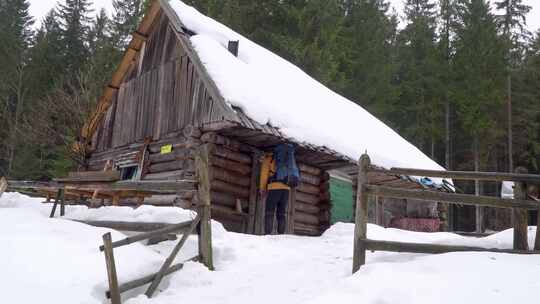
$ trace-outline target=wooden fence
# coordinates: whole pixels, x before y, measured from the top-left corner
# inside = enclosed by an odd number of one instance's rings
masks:
[[[197,228],[199,254],[187,261],[200,261],[211,270],[214,270],[213,263],[211,232],[211,210],[209,172],[209,160],[210,154],[207,146],[203,146],[199,150],[195,158],[197,170],[198,183],[199,205],[197,209],[198,216],[193,220],[167,226],[157,230],[140,234],[117,241],[112,241],[110,233],[103,235],[103,244],[99,249],[104,252],[108,276],[109,288],[106,294],[111,300],[111,304],[117,304],[121,303],[121,293],[143,286],[150,283],[145,295],[151,298],[164,277],[183,268],[184,263],[179,263],[173,264],[174,260],[192,232]],[[140,241],[166,235],[178,231],[184,231],[184,234],[160,268],[158,272],[125,283],[119,284],[117,276],[113,249]],[[160,187],[161,190],[173,190],[174,184],[169,182],[169,185]],[[158,183],[162,185],[165,183]]]
[[[532,200],[527,200],[526,183],[535,183],[540,184],[540,175],[486,172],[443,171],[397,168],[387,170],[372,166],[368,154],[363,154],[359,161],[359,168],[356,205],[353,260],[353,273],[359,270],[361,266],[365,264],[366,250],[375,251],[408,252],[413,253],[441,253],[461,251],[482,251],[527,254],[540,254],[540,229],[537,229],[534,251],[528,251],[527,234],[527,210],[540,210],[540,203]],[[502,208],[511,208],[513,212],[514,234],[513,249],[503,249],[429,244],[408,243],[371,240],[367,238],[368,208],[368,199],[369,195],[373,196],[403,199],[414,199],[447,203]],[[514,199],[506,199],[495,197],[450,193],[430,190],[411,190],[370,184],[368,177],[368,172],[374,172],[395,175],[420,176],[466,180],[515,181]],[[540,213],[538,223],[540,224]]]
[[[194,192],[198,195],[197,204],[194,209],[198,212],[195,220],[169,225],[162,223],[139,223],[92,221],[86,223],[91,225],[122,230],[137,230],[146,232],[117,241],[112,241],[110,233],[103,235],[103,244],[99,249],[104,252],[106,262],[109,285],[109,289],[106,294],[113,304],[121,303],[120,293],[151,283],[146,292],[147,297],[152,297],[163,277],[183,268],[183,263],[173,264],[174,259],[189,237],[195,230],[198,237],[198,255],[189,260],[197,260],[213,271],[213,262],[211,228],[210,159],[211,155],[209,145],[203,145],[195,152],[195,165],[197,180],[143,180],[117,181],[119,176],[110,176],[112,172],[85,172],[71,175],[67,178],[58,179],[52,182],[20,181],[0,179],[0,196],[6,189],[20,192],[39,195],[39,191],[56,192],[56,197],[49,217],[54,217],[59,204],[61,217],[65,214],[66,201],[70,199],[75,200],[80,194],[92,197],[96,192],[105,193],[114,197],[138,197],[146,195],[165,194],[175,194],[180,195],[187,192]],[[117,276],[113,249],[140,241],[154,239],[182,231],[183,235],[157,273],[124,283],[119,284]]]

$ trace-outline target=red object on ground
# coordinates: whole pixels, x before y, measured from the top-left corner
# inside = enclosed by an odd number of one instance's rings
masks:
[[[436,232],[440,231],[440,225],[441,223],[440,219],[426,218],[393,218],[390,222],[389,227],[394,228],[413,231],[422,232]]]

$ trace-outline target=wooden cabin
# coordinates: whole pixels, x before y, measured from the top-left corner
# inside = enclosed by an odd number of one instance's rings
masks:
[[[328,171],[336,169],[354,173],[357,161],[326,147],[296,140],[270,124],[262,125],[247,115],[240,109],[229,104],[208,72],[190,41],[190,36],[197,34],[185,25],[166,0],[156,1],[152,4],[133,37],[118,68],[104,92],[96,111],[82,131],[82,139],[77,149],[84,154],[86,171],[101,171],[111,166],[120,170],[122,179],[160,180],[191,179],[195,177],[194,153],[201,145],[209,145],[213,156],[211,160],[211,188],[212,218],[222,223],[229,231],[262,234],[264,214],[264,204],[258,196],[259,161],[262,154],[281,142],[290,142],[296,146],[297,158],[301,172],[301,185],[291,192],[288,232],[305,235],[319,235],[330,226],[331,202]],[[143,203],[158,205],[172,205],[190,208],[196,205],[197,194],[192,192],[179,195],[163,195],[144,198]],[[381,181],[408,187],[420,187],[418,183],[397,177],[379,177]],[[231,40],[227,45],[231,53],[236,54],[243,44]]]

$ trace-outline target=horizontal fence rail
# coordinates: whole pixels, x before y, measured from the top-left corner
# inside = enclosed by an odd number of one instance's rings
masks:
[[[137,242],[155,237],[185,229],[190,227],[194,221],[195,220],[188,221],[168,226],[154,231],[143,233],[133,236],[117,241],[111,243],[112,248],[116,248],[127,245]],[[103,251],[105,247],[103,245],[99,247],[100,251]],[[199,218],[196,219],[198,224]]]
[[[357,183],[353,261],[353,273],[359,270],[361,266],[365,264],[366,250],[417,253],[441,253],[465,251],[488,252],[523,254],[540,254],[540,229],[537,229],[536,239],[534,251],[529,251],[527,241],[527,209],[534,210],[539,210],[539,225],[540,223],[540,202],[536,200],[527,200],[527,188],[525,183],[540,184],[540,175],[486,172],[444,171],[403,168],[382,169],[371,165],[369,155],[363,154],[359,161]],[[415,243],[407,243],[391,241],[371,240],[367,238],[368,208],[368,196],[387,197],[402,199],[413,199],[422,201],[439,202],[464,205],[471,205],[483,207],[508,208],[513,209],[514,223],[514,249],[487,248],[467,246]],[[374,185],[369,183],[368,173],[378,173],[394,175],[446,178],[460,180],[515,181],[514,199],[507,199],[496,197],[442,192],[434,189],[425,190],[411,189],[406,189],[388,186]]]
[[[92,192],[97,190],[100,191],[135,191],[158,194],[174,194],[183,191],[196,191],[197,181],[188,180],[170,181],[165,180],[153,181],[129,181],[107,182],[71,182],[67,183],[61,182],[47,182],[25,181],[8,180],[7,183],[8,184],[7,188],[13,190],[23,190],[32,189],[36,190],[47,189],[60,189],[84,191]]]
[[[375,172],[389,174],[412,176],[447,178],[461,180],[472,180],[495,181],[516,181],[540,183],[540,175],[528,174],[505,173],[499,172],[484,172],[462,171],[443,171],[406,168],[397,168],[385,169],[371,166],[367,169],[371,172]]]
[[[448,245],[421,243],[407,243],[391,241],[384,241],[367,239],[361,241],[365,244],[366,250],[377,251],[402,252],[409,253],[414,253],[437,254],[453,252],[490,252],[501,253],[524,254],[540,254],[540,251],[532,251],[508,249],[488,248],[469,246]]]
[[[536,209],[540,208],[540,203],[535,201],[527,200],[509,199],[487,196],[478,196],[466,194],[449,193],[429,191],[430,190],[416,190],[396,188],[384,186],[372,185],[367,184],[365,187],[368,194],[385,197],[415,199],[467,205],[476,205],[488,207],[503,208],[520,208],[536,210]]]

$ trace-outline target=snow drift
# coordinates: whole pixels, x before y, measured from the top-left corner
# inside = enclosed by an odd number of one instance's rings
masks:
[[[540,285],[540,255],[524,256],[493,253],[455,253],[432,255],[377,252],[367,254],[367,263],[356,275],[351,275],[353,224],[336,224],[321,237],[279,236],[256,236],[226,232],[218,222],[212,222],[215,270],[211,272],[199,263],[188,262],[184,269],[167,278],[160,286],[161,291],[149,300],[143,294],[144,288],[123,295],[124,303],[209,303],[213,304],[276,303],[363,303],[367,304],[398,303],[516,303],[534,302]],[[49,219],[50,204],[42,205],[40,199],[32,199],[16,193],[6,193],[0,199],[0,241],[3,245],[0,254],[0,283],[2,287],[2,303],[106,303],[104,293],[107,287],[105,261],[98,247],[102,242],[101,235],[112,230],[92,227],[60,218]],[[508,230],[483,239],[469,238],[447,233],[422,233],[387,229],[370,224],[367,236],[372,239],[507,248],[512,248],[512,231]],[[120,282],[137,278],[156,271],[176,243],[168,242],[152,246],[135,244],[114,250]],[[175,208],[146,207],[142,209],[116,208],[89,209],[78,206],[67,206],[67,217],[94,220],[113,218],[124,221],[165,221],[176,222],[191,218],[193,213]],[[197,240],[193,235],[181,251],[177,262],[190,258],[197,252]],[[125,237],[121,232],[112,231],[114,240]],[[532,246],[535,229],[530,227],[530,242]]]

